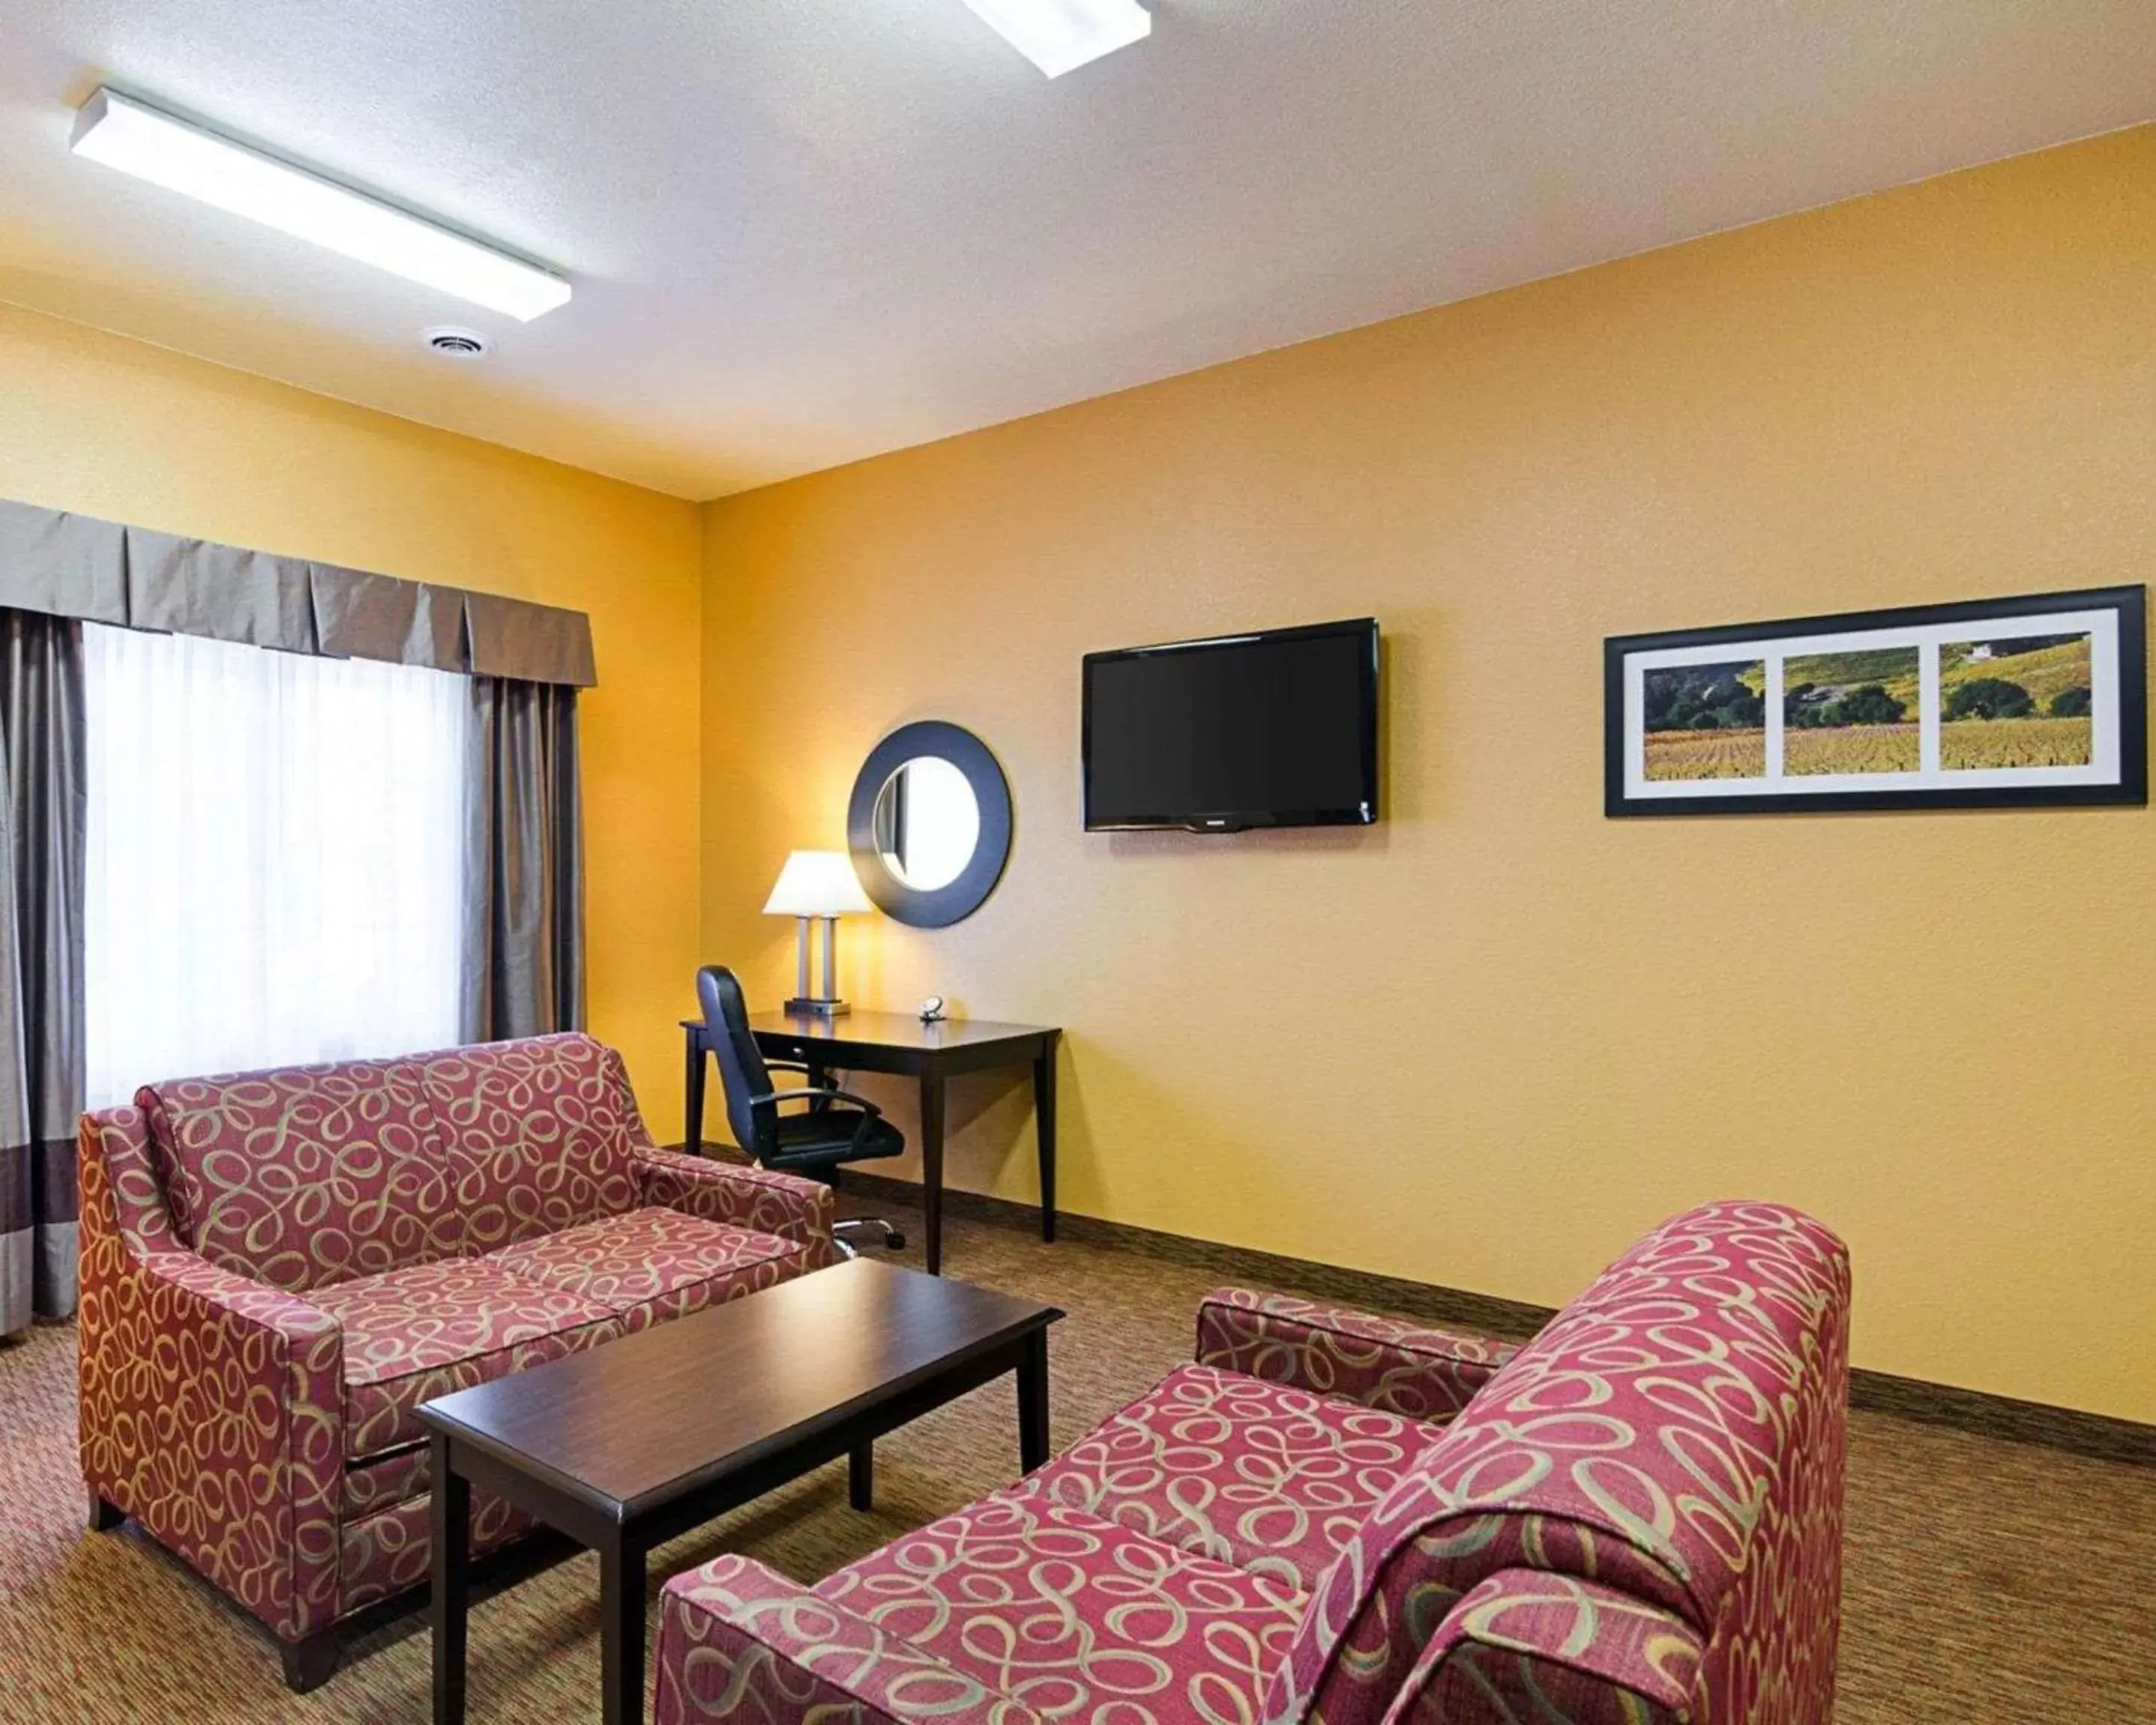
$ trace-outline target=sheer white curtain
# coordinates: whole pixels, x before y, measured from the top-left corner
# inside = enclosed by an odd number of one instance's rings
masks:
[[[85,625],[88,814],[85,976],[87,1097],[90,1107],[126,1100],[140,1084],[166,1077],[439,1047],[457,1042],[468,687],[465,678],[428,670],[301,656],[237,644]]]

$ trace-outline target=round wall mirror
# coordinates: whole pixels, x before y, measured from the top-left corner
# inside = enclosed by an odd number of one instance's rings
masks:
[[[995,758],[973,733],[943,721],[924,721],[901,727],[876,746],[857,776],[849,807],[849,840],[855,870],[868,896],[894,919],[917,927],[943,927],[971,915],[993,890],[1007,860],[1012,827],[1008,785]]]
[[[950,886],[963,871],[978,846],[980,828],[979,804],[965,776],[949,759],[923,754],[902,762],[888,775],[876,797],[874,814],[875,845],[881,863],[901,884],[920,891],[933,891]]]

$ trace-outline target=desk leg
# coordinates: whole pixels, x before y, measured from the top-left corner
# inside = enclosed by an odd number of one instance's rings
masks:
[[[855,1511],[865,1512],[873,1509],[873,1477],[874,1459],[873,1440],[865,1440],[855,1447],[850,1453],[849,1484],[850,1505]]]
[[[1056,1040],[1051,1036],[1034,1061],[1034,1085],[1040,1179],[1041,1235],[1045,1241],[1052,1243],[1055,1238],[1056,1084]]]
[[[465,1719],[469,1592],[470,1482],[452,1471],[449,1440],[438,1432],[432,1435],[431,1584],[429,1609],[433,1642],[434,1725],[462,1725]]]
[[[707,1062],[700,1033],[692,1026],[684,1029],[685,1051],[685,1147],[690,1155],[701,1155]]]
[[[930,1274],[941,1274],[942,1224],[944,1146],[944,1081],[940,1075],[926,1075],[919,1081],[926,1245],[926,1267]]]
[[[1017,1373],[1017,1382],[1022,1471],[1029,1474],[1045,1464],[1050,1455],[1049,1415],[1048,1336],[1044,1327],[1027,1336]]]
[[[603,1712],[603,1725],[641,1725],[644,1713],[646,1601],[644,1550],[619,1531],[600,1551]]]

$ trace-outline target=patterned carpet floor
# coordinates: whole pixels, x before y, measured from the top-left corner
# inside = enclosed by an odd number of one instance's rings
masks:
[[[2156,1471],[1861,1413],[1853,1417],[1840,1707],[1844,1725],[2156,1719],[2156,1668],[2148,1609],[2156,1597]],[[115,1535],[88,1536],[74,1457],[74,1331],[57,1325],[0,1350],[0,1719],[54,1725],[422,1725],[430,1717],[429,1648],[422,1614],[358,1643],[329,1686],[303,1698],[282,1689],[275,1648],[257,1626],[131,1525]],[[1059,1450],[1189,1355],[1195,1301],[1233,1266],[1230,1254],[1164,1248],[1161,1256],[1067,1241],[1055,1246],[989,1221],[957,1220],[947,1230],[946,1270],[966,1279],[1054,1301],[1071,1314],[1053,1333],[1054,1438]],[[1013,1478],[1017,1467],[1014,1402],[1009,1382],[989,1386],[879,1444],[875,1512],[849,1510],[838,1464],[666,1548],[654,1558],[654,1582],[724,1550],[744,1550],[799,1579],[812,1579]],[[562,1725],[597,1718],[597,1563],[580,1556],[477,1605],[471,1631],[471,1725]],[[1290,1291],[1337,1297],[1338,1289],[1308,1284]]]

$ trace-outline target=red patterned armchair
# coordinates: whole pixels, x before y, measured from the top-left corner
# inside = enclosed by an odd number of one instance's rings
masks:
[[[415,1410],[422,1402],[761,1289],[831,1260],[831,1194],[815,1183],[660,1151],[644,1128],[619,1055],[587,1037],[569,1034],[413,1056],[162,1083],[138,1091],[134,1105],[85,1116],[81,1127],[80,1451],[96,1527],[130,1517],[264,1622],[280,1641],[289,1683],[310,1688],[335,1669],[337,1624],[367,1605],[425,1584],[429,1571],[428,1454]],[[475,1492],[471,1538],[475,1552],[499,1547],[531,1526],[518,1512]]]
[[[1198,1359],[1032,1476],[805,1589],[745,1557],[724,1556],[667,1585],[659,1658],[659,1725],[1035,1724],[1073,1717],[1138,1725],[1828,1725],[1838,1635],[1849,1276],[1845,1249],[1823,1225],[1778,1205],[1730,1203],[1697,1209],[1653,1230],[1519,1349],[1238,1290],[1210,1296],[1199,1311]]]

